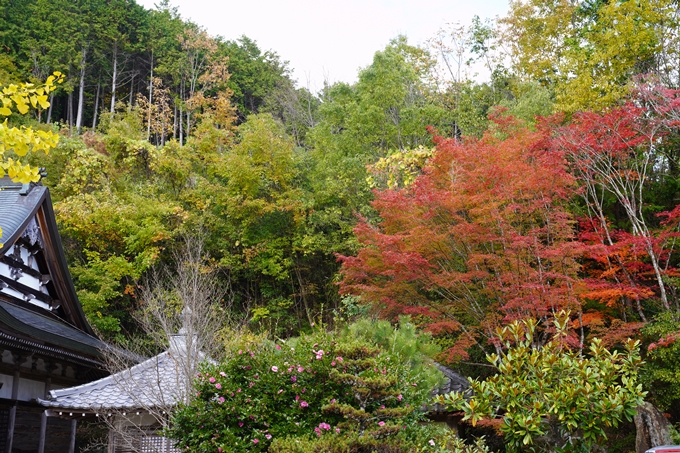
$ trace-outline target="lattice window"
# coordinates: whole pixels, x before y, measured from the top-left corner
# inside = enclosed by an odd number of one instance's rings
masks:
[[[158,427],[144,426],[140,427],[127,427],[124,432],[113,432],[111,438],[111,447],[109,451],[112,453],[180,453],[180,450],[174,447],[174,441],[158,435]]]

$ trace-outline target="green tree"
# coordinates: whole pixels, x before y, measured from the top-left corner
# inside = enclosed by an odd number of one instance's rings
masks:
[[[615,427],[624,420],[631,420],[646,394],[637,380],[641,361],[638,341],[628,340],[622,353],[608,351],[598,339],[593,340],[586,354],[569,347],[569,316],[563,312],[554,320],[555,333],[552,339],[541,347],[535,346],[540,333],[534,320],[517,321],[498,332],[498,338],[504,349],[502,353],[488,355],[487,360],[499,370],[497,374],[483,381],[471,380],[471,396],[454,392],[439,398],[440,402],[465,413],[463,420],[468,420],[474,425],[485,417],[502,418],[500,429],[505,436],[508,451],[565,452],[589,452],[606,439],[605,427]]]
[[[275,91],[280,85],[289,82],[287,62],[282,62],[277,54],[272,51],[263,51],[258,47],[257,43],[246,36],[242,36],[235,41],[227,41],[221,45],[221,53],[227,56],[229,60],[228,66],[231,76],[227,86],[234,92],[234,103],[237,108],[238,116],[241,121],[245,120],[249,115],[261,113],[271,93]]]
[[[665,37],[676,22],[674,6],[669,0],[620,1],[602,2],[596,1],[579,4],[563,0],[532,0],[528,2],[512,2],[509,16],[503,20],[505,27],[505,40],[510,46],[515,68],[519,74],[537,81],[554,90],[556,98],[556,109],[570,113],[590,109],[600,110],[615,103],[627,94],[632,76],[657,69],[655,62],[661,55]],[[672,59],[677,50],[671,49],[664,57]]]
[[[46,153],[58,144],[58,135],[50,131],[35,130],[31,127],[22,126],[18,127],[10,127],[6,118],[0,125],[0,177],[7,175],[14,181],[25,183],[36,182],[40,179],[39,169],[28,164],[24,164],[18,159],[30,152],[42,152]],[[45,83],[38,86],[28,83],[18,85],[10,84],[1,88],[0,95],[0,117],[10,117],[14,112],[24,115],[31,109],[44,109],[49,107],[48,94],[55,89],[55,84],[63,82],[63,77],[59,72],[47,78]],[[8,156],[13,154],[15,158]]]
[[[680,402],[680,351],[680,323],[677,313],[670,311],[661,313],[647,325],[642,330],[643,337],[648,343],[643,371],[641,375],[641,380],[649,391],[650,400],[663,411],[671,411],[676,418],[678,414],[678,402]]]

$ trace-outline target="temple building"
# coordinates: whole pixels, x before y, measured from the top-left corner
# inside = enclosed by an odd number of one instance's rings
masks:
[[[110,346],[98,339],[87,321],[77,297],[65,258],[48,189],[40,184],[16,184],[6,177],[0,180],[0,453],[25,452],[73,452],[75,447],[76,418],[48,417],[45,409],[37,400],[47,398],[50,391],[85,384],[106,376],[105,353]]]

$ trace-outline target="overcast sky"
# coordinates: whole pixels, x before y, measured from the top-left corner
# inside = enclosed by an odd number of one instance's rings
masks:
[[[421,44],[447,23],[469,24],[473,16],[478,15],[483,19],[506,15],[508,0],[345,0],[341,1],[319,0],[244,0],[231,2],[216,0],[171,0],[172,5],[179,7],[180,15],[206,28],[211,35],[219,35],[229,40],[245,35],[256,41],[262,50],[274,50],[284,60],[288,61],[299,86],[307,86],[314,92],[322,88],[324,80],[354,82],[359,69],[369,65],[375,52],[384,48],[390,40],[400,34],[407,35],[410,44]],[[143,6],[153,9],[158,0],[137,0]]]

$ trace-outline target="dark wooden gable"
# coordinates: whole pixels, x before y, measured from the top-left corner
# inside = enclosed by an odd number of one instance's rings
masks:
[[[0,183],[0,226],[2,230],[0,252],[0,300],[39,312],[44,315],[57,318],[90,335],[94,334],[83,312],[77,297],[66,262],[56,224],[48,189],[41,185],[24,185],[12,182],[7,178],[1,178]]]

